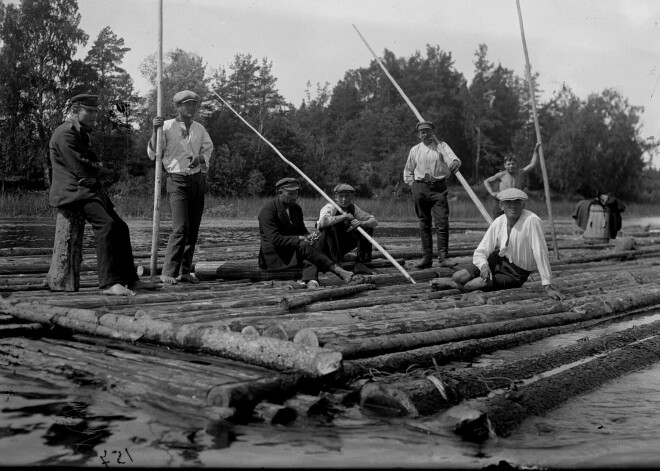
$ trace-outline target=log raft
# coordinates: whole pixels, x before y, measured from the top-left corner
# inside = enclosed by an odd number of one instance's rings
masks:
[[[487,440],[492,434],[507,435],[528,415],[544,413],[575,395],[586,393],[611,379],[659,360],[657,338],[660,334],[660,319],[654,317],[660,305],[660,244],[651,231],[625,241],[588,245],[574,238],[567,223],[558,243],[563,258],[551,261],[554,284],[567,298],[558,302],[547,297],[535,272],[520,290],[465,293],[455,290],[433,291],[427,281],[452,274],[454,269],[436,266],[419,271],[413,265],[422,254],[416,237],[388,237],[380,242],[417,282],[411,285],[381,254],[374,252],[373,272],[347,284],[332,274],[320,274],[321,290],[306,290],[298,282],[300,270],[269,273],[256,266],[256,243],[235,243],[215,247],[201,242],[194,267],[201,284],[159,285],[157,290],[139,292],[134,298],[102,295],[96,284],[94,250],[85,249],[76,263],[78,285],[56,286],[51,270],[54,254],[52,248],[4,249],[0,264],[0,364],[27,375],[72,379],[100,384],[117,394],[206,417],[225,418],[241,413],[253,413],[272,423],[287,423],[319,412],[337,414],[351,404],[373,414],[420,416],[469,407],[470,415],[457,415],[453,430],[469,440]],[[571,341],[538,354],[492,367],[477,367],[480,356],[504,349],[522,348],[545,338],[583,332],[583,342]],[[449,254],[465,265],[486,228],[468,223],[452,225]],[[637,323],[611,335],[589,334],[601,325],[624,324],[632,319]],[[137,246],[134,251],[137,266],[148,266],[149,250]],[[349,255],[343,266],[352,270],[354,260]],[[73,235],[73,226],[61,226]],[[537,403],[525,399],[546,398]]]

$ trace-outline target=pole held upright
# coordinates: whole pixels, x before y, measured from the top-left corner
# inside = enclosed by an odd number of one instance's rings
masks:
[[[152,245],[150,265],[150,279],[153,284],[156,274],[158,250],[158,244],[160,221],[160,207],[161,191],[162,169],[162,127],[157,128],[156,145],[155,171],[154,194],[154,202],[152,232]],[[157,116],[162,116],[162,85],[163,39],[163,0],[159,0],[158,19],[158,51],[157,74]]]

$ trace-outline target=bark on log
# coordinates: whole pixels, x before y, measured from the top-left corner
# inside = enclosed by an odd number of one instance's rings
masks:
[[[354,339],[347,339],[341,342],[327,343],[324,347],[341,352],[346,359],[363,357],[376,354],[437,344],[472,338],[482,338],[525,330],[577,322],[590,319],[602,317],[618,312],[660,303],[660,287],[653,287],[607,296],[603,295],[601,300],[591,302],[575,308],[570,312],[557,313],[517,320],[510,320],[478,325],[458,327],[448,329],[393,335],[386,337],[377,337]]]
[[[280,305],[285,312],[290,311],[304,307],[308,305],[319,301],[336,299],[341,298],[366,291],[374,289],[376,285],[370,284],[359,284],[327,289],[309,291],[302,294],[289,296],[285,296],[280,300]]]
[[[654,336],[612,352],[551,376],[521,387],[516,391],[510,391],[496,396],[490,399],[472,401],[468,404],[472,409],[471,417],[461,420],[459,415],[454,431],[465,439],[480,442],[487,438],[482,432],[484,424],[498,436],[507,437],[526,417],[542,415],[563,404],[570,399],[595,389],[610,381],[623,375],[637,371],[660,361],[660,337]]]
[[[59,208],[57,216],[52,259],[46,279],[46,283],[52,291],[79,291],[79,278],[83,252],[83,241],[85,221],[83,217],[79,212],[64,208]]]
[[[314,376],[323,376],[333,372],[340,368],[342,357],[340,353],[321,348],[312,348],[301,344],[264,337],[248,340],[242,334],[198,325],[177,325],[167,322],[156,321],[146,318],[136,319],[88,310],[63,308],[54,306],[46,306],[31,302],[15,302],[4,300],[0,302],[0,311],[33,322],[52,324],[82,332],[134,341],[143,340],[211,353],[220,356],[270,368],[280,371],[292,370],[301,372]]]

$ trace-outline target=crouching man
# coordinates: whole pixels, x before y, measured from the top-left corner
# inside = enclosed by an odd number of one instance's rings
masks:
[[[515,188],[510,188],[499,192],[497,195],[503,214],[493,221],[473,255],[473,264],[456,272],[451,278],[439,278],[430,281],[430,285],[436,289],[457,288],[465,292],[478,290],[489,291],[518,288],[525,283],[534,267],[538,269],[545,291],[551,298],[559,300],[564,299],[563,295],[551,286],[551,271],[547,246],[540,218],[529,210],[524,209],[527,196],[523,191]]]

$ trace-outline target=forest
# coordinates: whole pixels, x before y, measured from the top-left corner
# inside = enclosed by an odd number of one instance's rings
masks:
[[[209,192],[220,197],[262,197],[273,193],[274,182],[294,172],[215,96],[221,96],[318,186],[329,191],[339,181],[355,186],[360,197],[385,198],[407,193],[401,174],[410,148],[418,142],[415,117],[374,59],[368,66],[346,72],[338,83],[307,84],[306,97],[300,104],[288,103],[279,92],[271,61],[237,50],[230,64],[211,64],[194,52],[176,49],[164,52],[162,88],[165,118],[175,117],[176,110],[170,99],[178,90],[189,89],[201,95],[203,102],[197,119],[207,128],[215,146],[208,176]],[[154,167],[145,152],[156,110],[157,55],[146,57],[139,70],[154,87],[143,97],[135,91],[133,79],[121,66],[129,46],[107,26],[93,40],[79,26],[81,18],[76,0],[28,0],[7,4],[0,2],[0,192],[42,191],[50,186],[49,139],[54,129],[66,118],[67,99],[79,93],[100,94],[101,106],[94,135],[95,149],[104,163],[105,183],[113,195],[153,195]],[[437,137],[447,142],[462,161],[461,174],[476,188],[487,177],[503,169],[503,154],[514,152],[523,166],[529,162],[537,140],[527,79],[489,58],[487,44],[480,44],[474,54],[474,74],[470,81],[455,69],[451,52],[429,44],[409,57],[397,57],[386,48],[379,58],[425,119],[435,121]],[[535,92],[549,186],[553,193],[588,198],[607,190],[629,201],[654,202],[660,194],[660,171],[650,168],[650,156],[659,151],[656,139],[640,136],[643,107],[631,105],[618,91],[609,88],[581,99],[566,87],[543,102],[538,85]],[[542,169],[537,165],[526,182],[528,191],[543,193]],[[91,46],[83,59],[75,57],[91,40]]]

